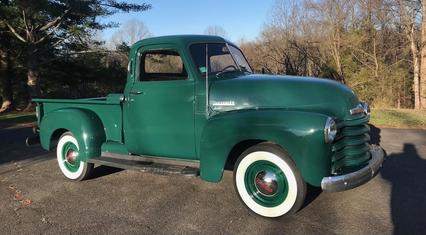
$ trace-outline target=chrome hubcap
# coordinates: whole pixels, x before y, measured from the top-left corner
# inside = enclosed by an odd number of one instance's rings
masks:
[[[277,176],[272,172],[267,170],[263,170],[263,171],[258,172],[255,177],[255,184],[256,188],[262,195],[267,196],[274,196],[277,192],[278,185],[277,180]]]
[[[77,153],[73,150],[72,149],[68,151],[66,155],[66,161],[71,164],[74,164],[77,160]]]

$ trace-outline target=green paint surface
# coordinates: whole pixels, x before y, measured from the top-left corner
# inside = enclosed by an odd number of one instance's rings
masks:
[[[190,45],[197,43],[227,43],[236,46],[220,37],[212,36],[184,35],[186,36],[168,36],[145,39],[134,44],[129,55],[130,69],[123,94],[112,94],[104,98],[94,99],[61,100],[51,99],[34,99],[38,106],[41,144],[44,148],[49,149],[52,136],[59,131],[67,130],[72,132],[81,147],[79,155],[83,159],[99,157],[102,151],[123,154],[152,155],[180,159],[192,159],[200,161],[201,178],[213,182],[219,181],[222,177],[225,164],[232,149],[238,144],[248,140],[273,142],[281,146],[290,155],[306,182],[319,187],[322,178],[331,174],[332,168],[333,145],[324,143],[324,127],[327,117],[335,117],[341,131],[345,131],[345,136],[357,136],[341,143],[347,144],[365,142],[359,134],[365,131],[358,128],[345,128],[345,124],[362,126],[368,122],[363,114],[351,116],[349,110],[357,105],[359,101],[350,88],[335,82],[323,79],[287,76],[254,75],[241,72],[228,73],[218,77],[214,76],[209,77],[209,102],[206,108],[206,82],[203,68],[196,67],[189,51]],[[188,76],[185,80],[143,82],[139,77],[140,54],[147,50],[164,48],[176,51],[180,54]],[[351,159],[351,163],[358,164],[356,160]]]

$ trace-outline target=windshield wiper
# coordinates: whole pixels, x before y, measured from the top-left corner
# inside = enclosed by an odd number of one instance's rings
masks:
[[[232,72],[236,72],[239,70],[223,70],[225,71],[221,71],[217,73],[216,72],[216,77],[219,78],[224,74],[227,73]]]
[[[251,74],[253,72],[248,71],[246,67],[242,65],[239,65],[240,69],[242,72]]]

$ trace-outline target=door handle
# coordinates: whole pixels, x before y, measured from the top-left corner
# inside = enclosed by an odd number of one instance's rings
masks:
[[[130,94],[135,95],[140,95],[145,93],[141,91],[140,91],[131,91]]]

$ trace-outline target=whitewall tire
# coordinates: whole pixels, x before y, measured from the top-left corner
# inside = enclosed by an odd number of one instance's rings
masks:
[[[71,132],[65,132],[59,139],[57,146],[56,152],[58,165],[61,171],[65,177],[71,180],[81,181],[89,177],[92,171],[94,164],[83,161],[80,159],[79,152],[80,149],[77,141]]]
[[[306,193],[306,185],[301,176],[294,163],[287,153],[278,146],[270,143],[261,143],[250,148],[241,154],[236,163],[234,169],[234,185],[240,198],[247,207],[252,211],[261,216],[268,217],[279,217],[297,212],[303,204]]]

